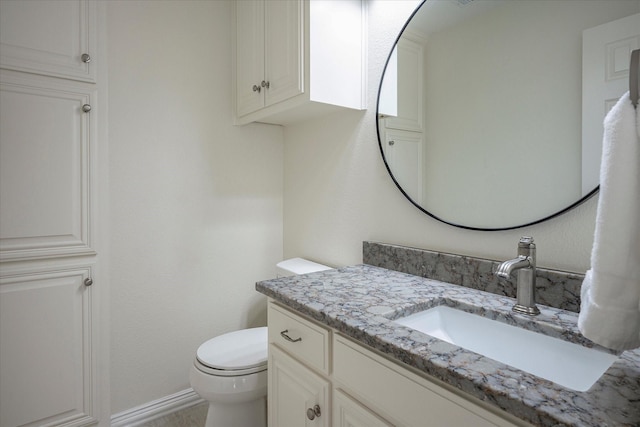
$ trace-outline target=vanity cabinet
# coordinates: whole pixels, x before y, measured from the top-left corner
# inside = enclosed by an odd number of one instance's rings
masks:
[[[95,83],[96,77],[97,13],[97,2],[88,0],[66,1],[53,0],[55,1],[0,1],[0,64],[1,68]]]
[[[256,121],[277,124],[287,124],[342,108],[365,109],[366,62],[364,37],[365,25],[364,7],[361,0],[343,0],[338,2],[313,0],[248,0],[235,3],[234,75],[235,105],[235,124],[244,124]]]
[[[467,425],[477,427],[498,426],[502,427],[529,426],[525,422],[485,404],[446,384],[397,363],[334,331],[305,318],[270,300],[268,309],[269,345],[269,427],[300,426],[328,426],[331,421],[334,427],[367,427]],[[314,405],[318,405],[320,416],[313,416]]]
[[[328,406],[330,391],[330,381],[317,374],[282,351],[277,346],[271,345],[269,349],[269,363],[268,367],[270,376],[269,389],[269,426],[293,427],[306,426],[329,427],[330,414],[328,410]]]
[[[271,302],[268,311],[268,330],[269,352],[268,369],[269,427],[330,426],[330,403],[329,360],[330,331],[326,328],[309,321]]]

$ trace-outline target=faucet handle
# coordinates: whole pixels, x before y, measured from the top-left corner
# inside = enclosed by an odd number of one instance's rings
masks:
[[[536,246],[532,237],[527,236],[523,236],[519,241],[518,246],[518,256],[530,257],[535,261],[535,254]]]

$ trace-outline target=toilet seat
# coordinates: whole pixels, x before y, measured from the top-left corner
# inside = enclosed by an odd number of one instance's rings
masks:
[[[198,348],[194,364],[198,370],[211,375],[220,376],[240,376],[267,370],[268,336],[267,327],[260,327],[230,332],[216,337],[205,342]]]

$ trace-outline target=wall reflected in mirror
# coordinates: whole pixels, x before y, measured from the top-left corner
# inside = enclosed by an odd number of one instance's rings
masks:
[[[474,229],[509,229],[538,222],[556,214],[592,195],[598,185],[603,120],[608,110],[628,88],[629,57],[631,50],[640,48],[640,0],[634,0],[473,0],[426,0],[407,24],[389,60],[381,85],[378,109],[378,129],[383,156],[393,178],[410,200],[427,213],[447,223]]]

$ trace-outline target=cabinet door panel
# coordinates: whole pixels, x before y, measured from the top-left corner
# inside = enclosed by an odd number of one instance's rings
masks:
[[[0,65],[5,68],[85,81],[95,82],[95,61],[83,62],[82,55],[87,54],[96,58],[96,5],[94,1],[82,0],[66,1],[49,0],[45,1],[0,1]]]
[[[8,260],[74,254],[91,254],[90,223],[90,207],[89,198],[92,169],[90,139],[90,127],[91,115],[82,111],[82,105],[91,103],[94,92],[70,86],[48,86],[38,79],[3,77],[0,86],[0,252],[2,260]]]
[[[386,129],[383,136],[385,155],[388,164],[397,182],[412,200],[419,204],[423,202],[423,156],[424,138],[422,133],[404,131],[392,129]]]
[[[423,132],[423,50],[419,43],[404,38],[398,43],[397,50],[397,117],[390,117],[386,119],[386,127],[389,128],[419,132]]]
[[[94,414],[96,410],[95,367],[95,353],[91,336],[95,325],[91,288],[84,285],[83,280],[91,275],[89,266],[76,269],[42,273],[32,273],[3,278],[0,282],[0,395],[2,406],[0,413],[0,424],[4,427],[53,425],[84,426],[95,422]]]
[[[273,1],[265,2],[265,78],[269,83],[269,87],[265,92],[265,102],[267,106],[290,98],[304,92],[304,45],[303,40],[304,18],[304,6],[302,0],[290,1],[283,0]]]
[[[380,418],[351,398],[341,390],[337,388],[334,395],[334,427],[393,427],[393,425],[388,423]]]
[[[329,391],[330,387],[329,382],[302,365],[273,345],[269,345],[269,364],[268,368],[269,378],[269,426],[274,427],[328,427],[330,423]],[[322,413],[311,421],[307,415],[307,410],[317,405]]]
[[[258,110],[264,106],[264,90],[261,86],[261,82],[264,78],[264,1],[240,1],[235,3],[236,7],[236,113],[239,117]],[[259,92],[253,90],[253,85],[261,87]]]

